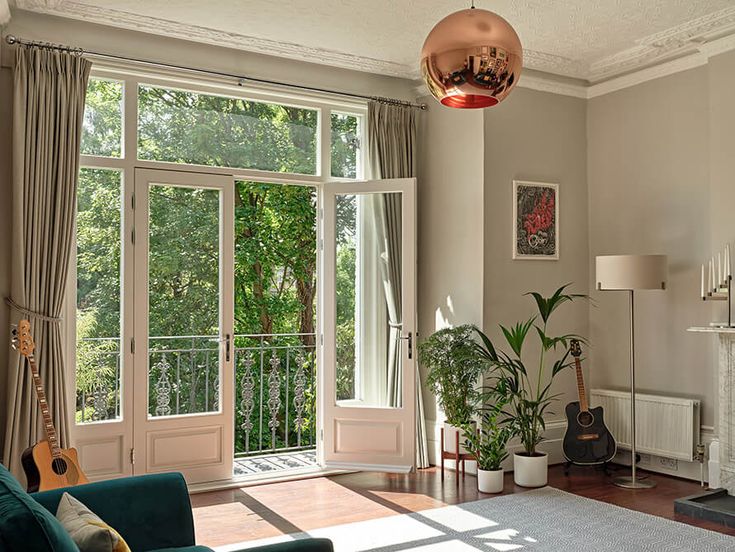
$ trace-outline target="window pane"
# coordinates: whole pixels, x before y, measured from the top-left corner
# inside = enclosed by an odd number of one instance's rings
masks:
[[[336,316],[336,400],[343,406],[363,406],[400,407],[402,391],[400,345],[402,276],[401,271],[401,193],[371,193],[367,194],[341,194],[336,197],[335,235],[336,239],[335,288]]]
[[[308,174],[316,174],[317,130],[317,111],[238,99],[141,85],[139,89],[139,140],[138,155],[140,159],[192,164]]]
[[[120,418],[120,310],[121,192],[121,172],[114,170],[84,169],[80,170],[78,190],[77,239],[77,308],[76,421],[80,423]]]
[[[220,339],[220,191],[216,189],[182,187],[156,184],[149,187],[149,411],[150,417],[219,411]]]
[[[359,133],[359,121],[358,116],[333,113],[331,115],[331,176],[335,177],[350,178],[357,178],[358,167]]]
[[[121,157],[122,145],[123,84],[120,82],[90,78],[88,85],[86,99],[81,146],[81,154],[111,157]]]

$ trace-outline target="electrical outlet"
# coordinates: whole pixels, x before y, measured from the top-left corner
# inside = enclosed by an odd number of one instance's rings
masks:
[[[649,454],[643,453],[639,453],[638,456],[639,456],[639,460],[638,465],[650,465],[651,463],[651,455]]]
[[[669,458],[659,457],[659,465],[664,468],[675,471],[678,470],[678,460]]]

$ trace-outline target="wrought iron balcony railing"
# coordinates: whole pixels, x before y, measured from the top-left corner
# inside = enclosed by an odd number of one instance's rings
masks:
[[[237,456],[314,448],[316,435],[315,417],[316,411],[315,334],[253,334],[234,336],[235,395],[235,447]],[[149,338],[148,369],[149,384],[148,413],[151,418],[218,411],[220,391],[219,371],[221,348],[216,336],[167,336]],[[118,419],[121,415],[120,376],[122,367],[119,338],[84,338],[77,345],[77,396],[76,415],[77,423],[88,423]]]

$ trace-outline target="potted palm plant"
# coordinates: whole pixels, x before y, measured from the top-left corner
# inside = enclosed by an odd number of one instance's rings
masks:
[[[514,454],[514,480],[517,485],[528,487],[539,487],[547,484],[548,454],[537,448],[542,441],[545,428],[544,415],[553,413],[549,409],[560,395],[551,393],[552,383],[557,374],[574,363],[569,360],[568,341],[573,338],[584,341],[581,337],[574,334],[552,336],[548,335],[548,325],[552,314],[562,305],[587,296],[565,293],[568,284],[559,288],[548,298],[536,292],[527,293],[534,298],[538,314],[509,328],[500,325],[506,344],[511,350],[506,352],[496,348],[488,336],[477,330],[481,340],[480,352],[493,367],[495,374],[507,387],[512,397],[507,407],[507,413],[516,423],[523,450]],[[540,354],[534,369],[522,354],[529,333],[536,335],[540,342]],[[564,348],[564,353],[551,362],[550,358],[559,345]]]
[[[460,454],[468,452],[463,445],[465,440],[461,426],[471,423],[472,417],[481,395],[477,387],[478,380],[488,366],[485,357],[479,353],[475,332],[477,327],[471,325],[463,325],[458,327],[442,329],[431,335],[418,346],[420,362],[429,370],[427,382],[437,398],[439,405],[445,414],[443,450],[452,453],[456,452],[457,435],[459,431]]]
[[[506,445],[517,433],[517,422],[512,418],[506,418],[504,410],[511,398],[506,391],[504,381],[500,381],[491,394],[495,399],[494,405],[482,409],[480,429],[475,432],[470,424],[463,425],[467,448],[474,456],[477,463],[477,478],[479,491],[485,493],[499,493],[503,491],[504,483],[504,471],[500,465],[510,456]]]

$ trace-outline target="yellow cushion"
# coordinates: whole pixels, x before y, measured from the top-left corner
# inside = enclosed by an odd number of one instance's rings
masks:
[[[129,547],[117,531],[108,525],[82,503],[68,493],[64,493],[60,500],[56,515],[59,521],[71,536],[81,552],[131,552]]]

